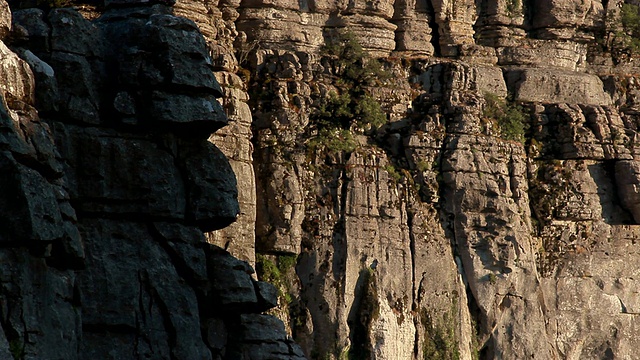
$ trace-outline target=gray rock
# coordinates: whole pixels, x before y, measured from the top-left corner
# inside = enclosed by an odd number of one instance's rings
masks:
[[[23,156],[24,154],[16,155],[19,160],[24,163],[37,170],[45,176],[51,179],[60,179],[63,175],[63,166],[60,160],[60,156],[55,146],[52,134],[47,123],[33,120],[21,126],[23,133],[27,134],[30,138],[28,142],[34,146],[35,154],[28,156]]]
[[[81,123],[95,124],[99,124],[101,120],[99,111],[100,103],[97,86],[100,81],[96,77],[91,65],[85,56],[73,53],[61,52],[54,52],[51,56],[48,62],[54,70],[59,94],[59,103],[47,105],[44,109],[57,108],[70,119]],[[71,72],[75,75],[72,77],[68,76]]]
[[[4,249],[0,252],[0,278],[5,285],[0,293],[0,299],[5,305],[3,309],[4,333],[14,355],[17,350],[24,354],[24,358],[35,359],[45,354],[52,359],[79,359],[77,349],[80,344],[78,335],[82,332],[79,302],[77,295],[77,280],[74,271],[61,271],[48,267],[44,259],[32,256],[26,248],[16,249]]]
[[[636,223],[640,221],[640,162],[633,160],[622,160],[615,163],[615,179],[619,198],[624,208],[632,214]]]
[[[25,142],[20,130],[18,128],[16,123],[12,118],[4,105],[0,104],[0,144],[3,150],[9,150],[18,156],[22,157],[31,158],[35,157],[36,150],[32,145]]]
[[[76,210],[95,213],[134,214],[138,216],[183,218],[186,204],[182,177],[174,164],[174,157],[153,142],[143,138],[131,138],[117,137],[115,132],[95,129],[88,129],[67,125],[57,124],[55,133],[57,142],[66,145],[59,148],[62,156],[68,165],[67,172],[71,198],[77,202]]]
[[[262,308],[261,311],[265,311],[278,306],[278,289],[273,285],[269,283],[261,281],[257,281],[256,284],[256,292],[258,296],[259,304],[259,309]]]
[[[227,158],[211,143],[204,141],[199,143],[194,143],[189,146],[185,146],[179,156],[183,163],[186,180],[185,186],[187,193],[187,204],[186,216],[187,220],[195,224],[204,231],[216,230],[224,227],[235,221],[240,211],[237,201],[237,189],[235,176]]]
[[[245,314],[240,316],[239,321],[233,328],[233,338],[231,339],[228,351],[225,357],[227,359],[277,359],[282,360],[301,359],[305,358],[298,346],[289,339],[280,320],[270,315],[250,314]]]
[[[43,10],[35,8],[16,10],[13,14],[13,22],[15,26],[24,29],[25,34],[24,35],[26,38],[20,40],[26,41],[25,45],[33,52],[39,56],[46,54],[50,51],[50,45],[49,38],[51,31],[49,24],[45,21]]]
[[[112,74],[109,86],[119,90],[115,94],[120,94],[124,91],[129,92],[135,105],[129,104],[124,112],[120,101],[112,101],[118,111],[128,117],[133,113],[133,107],[138,115],[140,124],[153,131],[166,130],[181,133],[187,132],[192,136],[202,134],[204,138],[227,123],[226,115],[215,98],[222,95],[221,89],[211,70],[211,61],[203,38],[192,21],[167,14],[150,11],[145,20],[126,21],[126,12],[121,13],[121,19],[107,14],[97,24],[112,44],[108,49],[108,62],[112,64],[108,69],[116,70],[118,74]],[[129,11],[129,16],[137,11],[135,8]]]
[[[193,22],[165,14],[170,10],[162,5],[115,8],[94,25],[71,9],[55,9],[45,14],[39,10],[21,10],[15,15],[17,32],[11,39],[27,63],[0,42],[0,86],[0,238],[4,245],[0,251],[0,298],[3,327],[0,332],[0,357],[34,359],[220,359],[231,345],[226,321],[245,312],[256,312],[275,305],[275,287],[253,280],[251,266],[206,243],[202,229],[217,229],[235,220],[239,211],[233,171],[224,155],[204,139],[228,120],[215,99],[223,94],[212,73],[207,46]],[[253,345],[257,354],[297,357],[290,340]],[[0,26],[10,19],[8,13],[0,11]],[[274,324],[283,339],[282,324]],[[171,107],[184,107],[182,114]],[[126,33],[133,28],[146,31]]]
[[[33,72],[36,84],[39,89],[35,95],[36,106],[42,114],[58,111],[59,107],[59,93],[57,81],[55,77],[55,72],[51,66],[39,58],[29,50],[26,50],[20,53],[21,58],[27,62]]]
[[[85,240],[87,270],[82,273],[82,304],[87,311],[83,318],[83,324],[92,332],[101,332],[100,328],[121,330],[102,336],[111,337],[114,342],[123,333],[135,333],[142,337],[142,341],[130,344],[141,356],[145,354],[160,353],[180,359],[203,359],[212,358],[200,335],[198,301],[193,290],[187,286],[172,263],[169,255],[155,241],[138,241],[152,237],[147,231],[133,223],[116,222],[107,220],[85,220],[81,226],[82,235]],[[168,309],[176,309],[169,313]],[[106,353],[113,350],[105,349]]]
[[[254,309],[258,302],[258,300],[252,278],[250,276],[250,268],[246,262],[243,262],[233,257],[226,252],[213,250],[208,253],[207,258],[209,269],[209,275],[212,286],[212,291],[210,295],[212,304],[217,305],[221,316],[229,311],[236,312],[242,312],[242,309]]]
[[[116,111],[124,115],[128,116],[132,116],[136,114],[135,100],[131,94],[124,91],[120,91],[116,96],[113,103],[113,106]]]
[[[223,320],[219,318],[209,318],[205,323],[207,338],[207,343],[209,346],[211,348],[218,351],[222,350],[226,346],[228,339],[228,332],[225,324]]]
[[[255,314],[244,314],[240,316],[240,331],[243,336],[243,340],[247,341],[266,342],[275,342],[285,340],[288,338],[284,329],[284,325],[281,320],[271,315]]]
[[[185,279],[193,288],[204,292],[208,290],[210,286],[207,270],[207,262],[205,252],[203,248],[207,246],[203,235],[201,231],[194,227],[188,227],[174,223],[155,223],[153,227],[155,237],[167,252],[181,277]]]
[[[189,132],[193,134],[204,134],[200,137],[208,137],[209,133],[218,129],[226,124],[227,119],[223,109],[212,95],[197,97],[166,92],[154,91],[151,95],[148,111],[151,123],[149,126],[169,127],[168,129],[180,132],[184,131],[183,126],[188,125],[192,128]]]
[[[44,177],[34,170],[17,163],[9,153],[3,151],[0,155],[0,186],[3,190],[1,195],[3,199],[0,203],[0,219],[2,231],[2,240],[6,242],[23,242],[30,239],[42,241],[51,241],[61,238],[64,233],[61,226],[62,220],[55,194],[54,189]]]
[[[49,39],[52,52],[61,52],[92,57],[100,56],[103,50],[102,37],[97,27],[75,10],[70,8],[55,8],[50,11],[47,17],[48,23],[51,28]]]

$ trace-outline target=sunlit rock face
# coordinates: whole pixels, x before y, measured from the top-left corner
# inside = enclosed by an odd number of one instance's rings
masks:
[[[97,358],[261,359],[265,358],[358,359],[504,358],[577,359],[634,358],[638,344],[637,314],[638,166],[638,57],[626,46],[619,16],[622,2],[546,1],[217,1],[181,0],[176,3],[115,0],[85,18],[72,10],[0,9],[0,68],[2,100],[0,139],[1,232],[5,302],[0,348],[8,357]],[[341,58],[328,49],[346,33],[362,47]],[[352,59],[362,69],[381,59],[381,70],[355,81],[345,70]],[[377,128],[363,114],[374,115],[378,105],[385,124]],[[259,312],[271,309],[283,322]]]
[[[612,47],[620,2],[541,1],[494,1],[411,1],[379,2],[301,1],[221,1],[217,6],[196,1],[178,2],[179,9],[208,8],[216,26],[206,40],[217,58],[223,90],[234,98],[225,108],[230,115],[251,111],[251,123],[237,122],[237,133],[212,138],[216,144],[239,144],[224,151],[244,167],[233,165],[242,187],[253,190],[242,211],[246,222],[234,232],[212,232],[208,238],[251,261],[253,248],[257,253],[259,276],[272,280],[282,292],[277,312],[309,357],[320,359],[350,356],[375,359],[474,358],[575,358],[632,357],[636,330],[629,292],[634,286],[635,267],[621,268],[620,263],[635,263],[637,169],[636,163],[637,61]],[[341,96],[351,91],[340,85],[339,62],[324,48],[341,32],[351,33],[368,55],[381,58],[392,77],[371,84],[364,91],[380,103],[389,123],[375,131],[350,126],[356,146],[348,150],[314,147],[319,127],[316,115],[332,91]],[[521,107],[526,128],[516,135],[490,110],[495,99],[514,101]],[[185,14],[207,30],[211,27],[195,10]],[[279,278],[263,269],[277,266]]]

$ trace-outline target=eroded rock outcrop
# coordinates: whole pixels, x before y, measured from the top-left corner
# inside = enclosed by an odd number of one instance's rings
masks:
[[[24,351],[28,358],[49,350],[53,358],[156,356],[160,358],[295,358],[342,359],[506,358],[575,359],[634,358],[637,345],[637,249],[639,208],[637,151],[639,102],[637,55],[620,45],[619,1],[359,1],[181,1],[172,9],[163,4],[111,8],[91,23],[69,9],[14,11],[14,30],[2,15],[0,36],[10,36],[10,50],[1,44],[4,107],[0,139],[3,192],[2,215],[20,209],[19,216],[3,216],[6,267],[0,274],[11,285],[2,294],[11,305],[3,316],[0,352]],[[375,61],[362,54],[383,58],[380,76],[349,90],[340,60],[323,48],[347,31],[365,48],[357,63],[363,68]],[[332,133],[323,132],[322,113],[334,102],[356,95],[376,103],[387,118],[379,129],[360,118],[337,124]],[[256,266],[259,277],[273,282],[275,287],[251,278],[251,266],[228,255],[224,249]],[[50,347],[54,334],[68,334],[63,345]],[[259,313],[278,304],[273,312],[285,322]],[[235,205],[232,172],[236,174],[239,208]],[[132,344],[113,349],[113,342]],[[194,21],[174,17],[172,11]]]
[[[377,5],[318,3],[240,3],[238,26],[257,45],[246,63],[253,75],[248,83],[253,111],[257,188],[256,250],[276,265],[287,263],[287,257],[297,253],[295,271],[282,268],[280,317],[287,319],[293,335],[311,358],[350,356],[380,359],[409,358],[592,358],[633,356],[633,305],[627,306],[635,270],[622,271],[618,262],[633,263],[637,191],[636,140],[637,94],[634,61],[624,62],[610,47],[620,3],[553,1],[538,3],[514,1],[448,2],[395,1],[391,18]],[[332,91],[344,95],[345,90],[334,84],[335,68],[319,45],[332,39],[331,32],[355,16],[376,16],[365,38],[357,25],[347,25],[368,53],[378,57],[393,51],[386,65],[394,78],[365,89],[387,113],[389,123],[374,132],[351,125],[356,149],[317,148],[313,143],[320,132],[314,112]],[[490,111],[495,98],[518,102],[525,126],[517,137]],[[394,44],[385,45],[384,20],[396,25]],[[610,36],[597,47],[595,37]],[[406,61],[413,55],[423,59]],[[611,319],[606,324],[596,318]]]
[[[115,3],[97,19],[90,22],[73,9],[24,9],[14,11],[10,50],[0,41],[1,61],[0,154],[0,229],[3,289],[0,294],[3,302],[0,343],[1,358],[45,359],[206,359],[305,358],[302,352],[284,331],[280,320],[260,313],[277,304],[275,287],[252,279],[253,267],[206,241],[203,232],[220,229],[235,221],[239,212],[236,179],[227,158],[208,139],[209,135],[229,122],[217,99],[224,95],[214,75],[208,46],[194,22],[172,15],[172,8],[163,4],[121,5]],[[2,37],[7,36],[11,19],[6,3],[2,1]]]

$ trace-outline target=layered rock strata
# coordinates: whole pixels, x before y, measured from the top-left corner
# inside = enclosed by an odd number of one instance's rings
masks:
[[[537,3],[514,1],[447,2],[396,1],[390,14],[384,4],[242,2],[236,27],[254,48],[243,65],[249,68],[257,195],[256,248],[269,262],[285,264],[289,256],[297,256],[296,268],[282,271],[280,316],[287,320],[292,333],[310,358],[338,358],[346,356],[381,359],[410,358],[632,358],[635,344],[634,267],[619,267],[634,262],[637,209],[636,122],[636,67],[609,47],[621,2],[548,1]],[[353,128],[356,150],[338,151],[309,145],[318,134],[313,114],[326,94],[336,90],[333,70],[321,46],[332,39],[332,30],[349,28],[370,55],[386,57],[394,78],[366,90],[381,104],[390,122],[373,133]],[[518,102],[525,119],[522,137],[511,137],[488,110],[495,98]],[[388,41],[386,21],[396,26],[394,41]],[[350,21],[367,17],[367,33]],[[610,39],[596,45],[597,36]]]
[[[23,321],[10,311],[2,323],[6,341],[0,348],[32,355],[45,348],[51,333],[75,334],[56,357],[91,355],[115,341],[137,339],[135,353],[182,358],[294,358],[302,355],[284,332],[291,333],[309,359],[533,358],[562,359],[634,358],[637,345],[637,248],[639,214],[637,149],[638,82],[637,55],[620,45],[619,1],[398,1],[394,2],[250,1],[199,2],[179,1],[174,11],[192,19],[206,37],[196,37],[194,23],[170,17],[164,5],[111,9],[92,24],[68,11],[17,10],[11,46],[22,60],[3,47],[3,76],[16,86],[3,86],[5,102],[5,165],[12,175],[1,181],[10,191],[2,211],[19,208],[27,226],[6,217],[8,263],[31,263],[5,270],[11,309],[45,309]],[[369,55],[384,58],[384,68],[393,75],[361,89],[384,109],[388,122],[377,130],[350,124],[351,143],[333,148],[320,142],[317,112],[332,92],[343,94],[335,61],[322,47],[344,31],[350,31]],[[201,230],[214,230],[232,221],[238,210],[233,204],[231,169],[238,177],[240,216],[232,227],[207,233],[207,240],[256,265],[259,277],[273,281],[277,289],[251,279],[249,267],[204,242]],[[272,317],[256,314],[280,301],[275,313],[285,321],[284,327]],[[106,298],[106,287],[117,287],[124,298]],[[0,21],[0,36],[8,36],[10,22]],[[57,330],[38,332],[35,324],[49,324]],[[76,323],[55,320],[65,310]],[[129,270],[115,273],[113,257]],[[125,299],[136,297],[140,306],[129,308]],[[185,339],[177,328],[200,335]],[[82,81],[70,81],[70,70]],[[34,93],[32,75],[40,89]]]

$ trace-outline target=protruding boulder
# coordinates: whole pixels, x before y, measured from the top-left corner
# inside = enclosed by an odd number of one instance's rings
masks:
[[[237,199],[237,181],[228,160],[217,147],[208,142],[203,142],[191,148],[186,146],[180,156],[183,163],[186,182],[187,200],[186,219],[198,226],[204,231],[210,231],[220,229],[235,221],[240,211]]]
[[[216,99],[222,96],[222,91],[212,71],[213,66],[205,41],[194,22],[168,14],[162,6],[148,8],[144,11],[136,8],[115,10],[106,13],[98,20],[97,25],[104,33],[109,44],[106,56],[108,77],[106,86],[113,88],[113,105],[117,115],[121,116],[122,122],[136,125],[152,131],[167,131],[206,138],[214,131],[227,124],[227,118]],[[131,21],[126,16],[135,14],[141,18]]]

